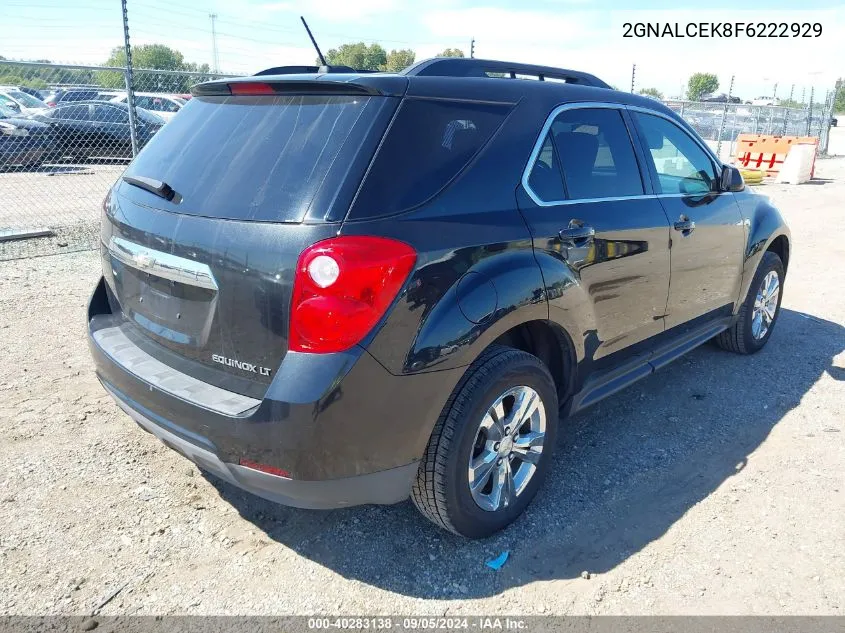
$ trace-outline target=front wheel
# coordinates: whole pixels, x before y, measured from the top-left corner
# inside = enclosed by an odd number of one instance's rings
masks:
[[[751,284],[747,295],[741,307],[734,325],[718,335],[715,340],[720,347],[741,354],[752,354],[763,348],[771,335],[780,312],[784,274],[783,264],[779,256],[768,250],[763,256]]]
[[[451,396],[435,426],[412,489],[412,500],[422,514],[439,526],[458,534],[472,538],[485,537],[505,527],[521,514],[535,495],[546,475],[555,443],[558,421],[558,405],[555,384],[546,366],[536,356],[511,348],[497,345],[490,348],[471,365]]]

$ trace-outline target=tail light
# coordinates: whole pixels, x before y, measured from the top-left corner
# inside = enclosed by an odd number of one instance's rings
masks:
[[[289,349],[293,351],[324,353],[343,351],[360,342],[372,329],[383,315],[402,287],[416,261],[416,252],[409,245],[392,239],[364,236],[341,236],[316,243],[303,251],[298,260],[295,276],[291,310]]]
[[[55,101],[47,101],[46,104],[49,107],[54,107],[57,105]]]

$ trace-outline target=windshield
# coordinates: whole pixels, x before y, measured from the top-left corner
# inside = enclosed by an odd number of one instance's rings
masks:
[[[6,93],[27,108],[41,108],[46,107],[46,104],[38,99],[28,94],[21,91],[9,91]]]

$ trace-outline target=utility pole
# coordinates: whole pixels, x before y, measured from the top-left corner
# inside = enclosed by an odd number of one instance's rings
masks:
[[[778,84],[776,81],[773,88],[772,100],[775,101],[777,97],[777,92]]]
[[[726,120],[728,107],[734,85],[735,76],[732,74],[728,94],[724,106],[718,135],[716,155],[721,160],[721,153],[722,138],[724,131]]]
[[[806,136],[811,136],[811,129],[813,108],[814,90],[814,86],[811,86],[810,92],[808,114],[807,112],[807,117]]]
[[[791,109],[793,106],[792,102],[795,85],[793,83],[790,89],[789,96],[787,102],[788,106],[783,109],[784,116],[784,120],[782,132],[782,135],[786,136],[788,129],[788,124],[790,116]]]
[[[634,93],[635,87],[635,80],[636,66],[635,62],[632,66],[631,85],[631,93]]]
[[[131,143],[133,156],[136,156],[139,150],[137,141],[136,120],[137,114],[135,106],[133,87],[134,83],[132,68],[132,56],[130,42],[127,4],[127,0],[121,0],[124,37],[124,46],[126,61],[126,66],[124,74],[125,84],[127,92],[127,104],[129,112],[129,126]]]
[[[217,13],[210,13],[209,17],[211,21],[212,47],[212,55],[213,69],[215,73],[219,73],[219,62],[216,32],[216,25]]]
[[[474,36],[471,40],[470,53],[470,58],[474,58],[475,57],[474,53],[475,47],[475,41]]]

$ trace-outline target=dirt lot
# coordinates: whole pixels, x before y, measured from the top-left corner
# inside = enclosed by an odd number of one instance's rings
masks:
[[[92,252],[0,263],[0,421],[0,613],[87,614],[119,590],[101,613],[235,613],[622,614],[842,614],[845,609],[845,326],[845,159],[821,161],[814,185],[763,187],[782,208],[792,228],[794,245],[781,318],[768,347],[755,357],[741,357],[707,346],[566,423],[552,476],[525,516],[507,531],[484,542],[469,542],[441,532],[421,519],[409,503],[322,513],[284,508],[251,497],[208,477],[139,429],[111,403],[95,379],[84,340],[84,305],[98,275],[98,259]],[[498,573],[483,564],[506,549],[511,557]]]

